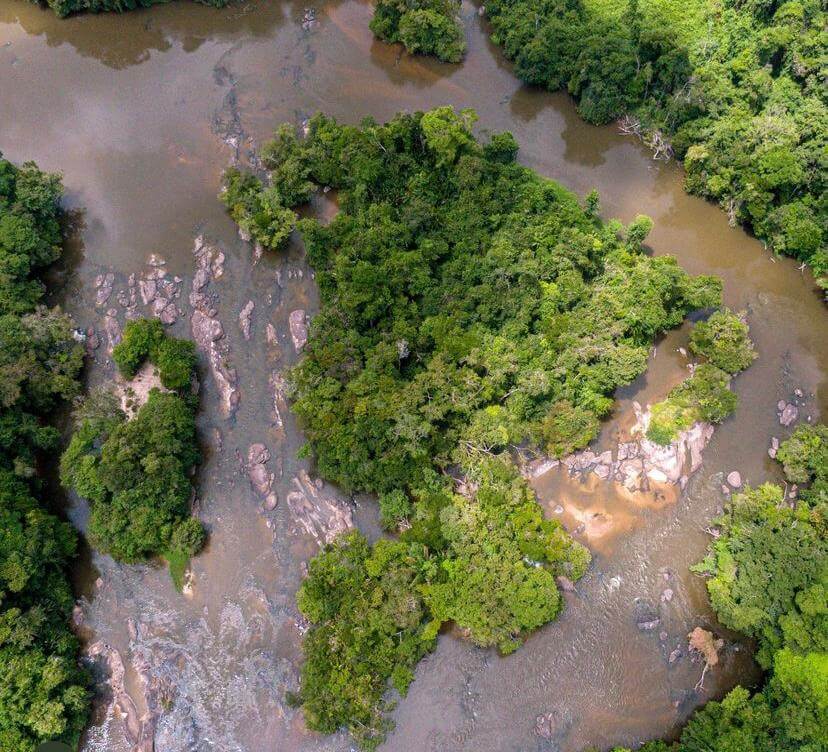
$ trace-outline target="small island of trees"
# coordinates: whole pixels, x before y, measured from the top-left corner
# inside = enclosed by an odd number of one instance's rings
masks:
[[[483,145],[472,134],[475,113],[443,107],[426,113],[402,114],[382,126],[368,119],[356,128],[317,114],[302,142],[284,125],[260,152],[269,181],[235,170],[227,171],[223,199],[241,228],[264,247],[280,248],[297,225],[321,290],[321,310],[312,323],[304,358],[290,375],[292,405],[309,440],[305,450],[323,476],[346,489],[377,493],[383,525],[398,536],[371,545],[357,531],[322,549],[298,595],[298,605],[310,622],[298,701],[311,728],[329,733],[346,726],[364,748],[376,748],[388,730],[385,696],[389,685],[404,695],[418,660],[434,646],[439,629],[452,622],[472,642],[508,653],[518,648],[524,635],[556,617],[562,605],[555,578],[579,579],[591,557],[555,520],[547,520],[513,461],[517,448],[560,456],[587,445],[613,405],[613,391],[642,374],[655,336],[681,323],[690,311],[720,306],[720,282],[714,277],[691,277],[669,256],[650,257],[641,251],[651,220],[641,216],[628,227],[599,220],[595,194],[582,206],[572,193],[514,162],[518,146],[510,133],[497,134]],[[337,189],[340,211],[329,224],[297,218],[291,209],[321,185]]]

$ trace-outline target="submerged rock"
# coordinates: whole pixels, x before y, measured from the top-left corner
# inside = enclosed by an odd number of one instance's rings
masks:
[[[742,479],[740,473],[737,471],[731,471],[727,476],[727,482],[732,488],[736,489],[742,487]]]
[[[237,371],[228,363],[229,347],[224,340],[225,330],[217,315],[217,311],[209,296],[203,292],[212,279],[216,278],[223,273],[224,254],[219,250],[205,244],[203,237],[199,235],[195,240],[193,253],[196,259],[197,269],[189,299],[194,309],[191,316],[191,328],[193,339],[207,357],[212,375],[218,389],[224,414],[229,417],[237,409],[240,399]]]
[[[110,272],[105,274],[99,275],[95,279],[94,283],[96,290],[95,306],[101,307],[107,303],[113,291],[115,276]]]

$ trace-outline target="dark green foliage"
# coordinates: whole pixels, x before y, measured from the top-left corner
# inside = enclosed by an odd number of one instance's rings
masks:
[[[823,752],[828,746],[828,503],[824,484],[828,476],[825,445],[828,429],[822,426],[802,426],[780,448],[788,480],[813,483],[797,502],[789,503],[780,487],[768,484],[737,494],[717,523],[720,533],[711,545],[710,555],[695,570],[709,574],[708,591],[721,623],[757,639],[759,663],[770,672],[764,688],[753,694],[738,686],[720,702],[709,702],[691,718],[677,743],[651,742],[639,748],[645,752]]]
[[[33,752],[41,741],[56,739],[75,745],[87,719],[89,706],[88,678],[78,665],[79,646],[68,625],[75,600],[65,573],[77,547],[73,529],[52,513],[35,469],[57,449],[59,434],[46,421],[58,403],[77,394],[84,349],[72,338],[72,322],[66,314],[38,305],[44,290],[36,275],[60,255],[62,242],[59,203],[62,191],[59,176],[41,173],[32,162],[18,167],[0,158],[0,749],[18,752]]]
[[[446,62],[459,62],[465,53],[466,47],[463,29],[458,17],[460,6],[459,0],[377,0],[370,27],[376,36],[387,42],[400,42],[405,46],[408,52],[432,55]]]
[[[311,121],[309,138],[301,144],[311,180],[338,188],[342,212],[327,226],[306,219],[300,226],[320,287],[323,309],[314,321],[305,359],[293,373],[294,409],[302,420],[321,473],[346,487],[379,492],[418,486],[426,470],[452,462],[457,446],[499,450],[527,439],[559,452],[582,447],[597,433],[598,419],[611,408],[614,389],[635,379],[645,368],[648,348],[659,331],[678,325],[689,310],[719,304],[719,282],[710,278],[691,278],[669,257],[648,258],[618,239],[619,225],[605,225],[586,215],[573,194],[500,156],[490,160],[469,132],[475,115],[440,108],[424,115],[400,116],[386,126],[344,127],[319,115]]]
[[[734,220],[743,222],[777,251],[809,263],[823,288],[828,284],[827,219],[825,149],[828,120],[825,80],[825,5],[816,0],[746,4],[740,0],[676,2],[669,0],[494,0],[484,6],[493,28],[492,38],[514,62],[517,75],[527,82],[553,89],[566,89],[577,98],[579,110],[588,122],[603,123],[629,113],[639,120],[643,132],[658,132],[685,162],[687,190],[718,202]]]
[[[360,533],[354,532],[329,545],[311,561],[309,573],[297,596],[300,611],[314,624],[305,639],[301,698],[307,723],[311,728],[330,734],[342,726],[347,726],[363,748],[373,750],[382,740],[389,725],[383,715],[383,699],[389,679],[399,693],[404,694],[413,676],[413,670],[420,658],[434,646],[438,625],[430,622],[419,588],[434,567],[421,545],[383,540],[371,547]]]
[[[89,537],[96,547],[121,561],[134,562],[175,549],[191,554],[197,553],[203,543],[203,534],[194,529],[199,523],[190,521],[191,471],[200,458],[197,445],[194,415],[189,405],[176,394],[153,390],[134,418],[128,421],[118,412],[105,421],[85,421],[79,426],[62,458],[61,477],[63,483],[91,502]]]
[[[162,384],[169,389],[182,390],[189,387],[196,368],[196,356],[194,342],[168,337],[161,322],[156,319],[137,319],[128,321],[124,329],[122,340],[113,350],[113,359],[124,377],[128,379],[133,378],[144,361],[148,360],[157,367]]]
[[[748,325],[739,317],[727,309],[723,309],[712,314],[707,321],[698,323],[694,326],[690,339],[690,349],[696,354],[704,357],[713,365],[731,374],[735,374],[747,368],[757,356],[752,342],[749,337]]]
[[[157,367],[163,386],[180,392],[162,392],[154,388],[132,419],[128,421],[110,395],[94,392],[75,413],[77,429],[61,461],[61,481],[91,503],[89,537],[96,547],[121,561],[135,562],[160,554],[170,561],[172,573],[178,584],[188,559],[203,548],[206,535],[201,523],[190,515],[192,469],[200,460],[195,427],[195,400],[189,391],[195,371],[196,359],[193,343],[167,336],[161,323],[153,319],[137,319],[126,323],[122,340],[113,350],[113,357],[123,376],[131,378],[147,359]]]
[[[111,11],[116,12],[124,12],[140,8],[145,8],[168,2],[170,0],[35,0],[40,4],[47,4],[59,17],[65,17],[71,14],[86,12],[95,13]],[[202,4],[218,8],[225,7],[230,0],[195,0]]]
[[[313,322],[303,360],[291,373],[292,402],[308,437],[307,448],[322,475],[349,489],[379,493],[382,525],[402,531],[399,540],[370,546],[357,534],[336,543],[314,560],[298,601],[312,625],[304,646],[306,658],[300,697],[309,727],[327,732],[346,725],[365,747],[375,747],[385,734],[382,698],[389,682],[402,692],[410,680],[414,666],[444,623],[454,622],[474,643],[512,652],[530,631],[555,618],[563,605],[554,577],[580,578],[590,562],[589,553],[543,513],[510,460],[510,450],[524,442],[559,454],[585,446],[597,433],[600,417],[612,409],[612,392],[644,371],[651,341],[662,331],[679,325],[690,310],[719,305],[720,283],[712,277],[690,278],[671,257],[651,258],[639,252],[651,221],[639,217],[625,233],[620,223],[601,224],[593,208],[587,214],[571,193],[514,162],[518,146],[510,134],[499,134],[481,147],[471,133],[476,114],[442,107],[424,114],[400,115],[384,126],[368,120],[355,129],[320,115],[310,120],[308,136],[299,144],[283,129],[263,151],[289,153],[288,183],[306,180],[338,189],[339,213],[327,226],[308,218],[298,223],[321,292],[321,310]],[[282,191],[275,170],[271,187],[234,172],[231,177],[256,204],[258,193]]]

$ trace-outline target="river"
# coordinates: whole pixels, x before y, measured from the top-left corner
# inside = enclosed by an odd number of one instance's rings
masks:
[[[43,169],[62,171],[74,224],[71,248],[60,270],[61,300],[83,326],[100,327],[106,309],[124,315],[114,300],[133,274],[146,275],[151,253],[164,257],[167,275],[182,279],[181,317],[172,332],[189,337],[186,297],[195,271],[194,238],[200,235],[226,255],[224,274],[209,285],[227,336],[225,357],[237,370],[241,405],[231,419],[224,416],[206,365],[200,428],[206,459],[199,472],[199,514],[211,531],[209,548],[194,561],[195,588],[189,598],[176,592],[164,568],[118,565],[87,550],[76,572],[87,640],[104,640],[124,656],[127,688],[143,709],[137,667],[168,690],[154,738],[158,752],[282,752],[349,749],[347,736],[322,737],[305,731],[300,714],[284,705],[284,691],[297,688],[301,636],[293,597],[316,545],[284,503],[305,463],[295,456],[304,439],[286,410],[280,427],[272,414],[271,376],[297,360],[287,325],[291,310],[317,308],[316,290],[300,244],[256,261],[216,198],[222,169],[238,154],[244,159],[282,120],[298,124],[319,109],[348,122],[445,104],[476,109],[481,130],[512,130],[521,146],[519,160],[581,194],[599,189],[603,215],[629,221],[640,212],[656,221],[648,242],[655,253],[673,253],[689,272],[720,275],[726,304],[746,311],[760,359],[735,381],[741,404],[736,415],[717,430],[685,492],[662,498],[629,498],[609,482],[574,482],[555,470],[534,482],[549,515],[563,504],[565,524],[576,530],[579,518],[602,521],[577,533],[595,553],[594,564],[558,621],[540,630],[508,659],[473,647],[447,633],[420,666],[411,689],[392,714],[397,726],[382,749],[392,752],[578,750],[591,743],[601,748],[674,732],[695,706],[757,676],[747,649],[721,631],[709,610],[702,581],[686,568],[702,557],[708,538],[703,529],[723,503],[722,475],[737,468],[751,484],[780,477],[766,450],[772,436],[786,436],[777,419],[776,404],[801,392],[800,416],[816,420],[828,407],[826,312],[810,276],[788,259],[775,259],[714,206],[683,193],[681,166],[654,161],[643,145],[609,127],[584,125],[568,98],[524,87],[489,40],[475,6],[462,5],[469,50],[463,65],[448,65],[400,54],[400,49],[374,41],[368,29],[370,4],[351,1],[314,4],[253,0],[219,11],[183,1],[141,12],[62,19],[20,0],[0,0],[0,147],[11,160],[34,159]],[[687,327],[660,341],[648,374],[619,394],[618,408],[596,444],[610,448],[629,424],[633,401],[659,400],[684,374]],[[102,686],[94,722],[82,745],[84,752],[120,752],[131,748]],[[711,627],[728,638],[720,664],[695,691],[702,667],[686,655],[686,634],[696,625]],[[254,441],[267,445],[279,504],[265,512],[247,480],[243,460]],[[105,343],[96,352],[88,377],[94,384],[110,373]],[[372,502],[356,498],[355,522],[375,534]],[[114,274],[112,298],[96,308],[95,277]],[[247,301],[254,301],[251,341],[243,338],[237,316]],[[87,514],[83,503],[73,499],[68,514],[82,530]],[[658,615],[658,628],[639,629],[641,614]],[[267,323],[276,330],[278,342],[266,344]]]

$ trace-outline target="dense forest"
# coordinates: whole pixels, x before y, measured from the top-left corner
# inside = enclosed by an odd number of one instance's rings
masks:
[[[766,484],[735,495],[722,516],[714,522],[716,533],[708,557],[694,569],[708,577],[707,586],[712,604],[722,624],[755,640],[758,663],[768,672],[765,686],[753,693],[739,686],[720,701],[709,702],[691,718],[677,743],[649,742],[639,749],[645,752],[817,752],[828,749],[828,426],[800,425],[779,449],[778,458],[783,464],[786,481],[803,487],[796,498],[777,485]]]
[[[662,0],[494,0],[485,4],[494,40],[515,63],[515,72],[522,80],[555,90],[566,89],[576,98],[581,115],[591,123],[604,123],[627,115],[627,129],[639,133],[663,155],[673,154],[684,161],[687,190],[720,203],[734,222],[743,222],[776,251],[810,264],[821,287],[828,287],[828,201],[826,197],[828,110],[826,99],[826,12],[819,0],[760,1]]]
[[[33,163],[16,166],[0,157],[0,749],[33,752],[40,741],[56,738],[75,745],[88,717],[88,677],[78,664],[79,645],[69,626],[74,599],[66,571],[76,552],[77,538],[71,526],[56,516],[57,506],[44,479],[58,448],[60,434],[47,422],[61,403],[78,395],[84,348],[74,339],[72,320],[58,309],[43,305],[44,287],[38,275],[61,256],[63,242],[59,203],[63,192],[59,177],[41,172]]]
[[[105,389],[91,394],[75,410],[76,431],[61,459],[61,481],[91,503],[88,534],[91,544],[117,560],[130,563],[161,555],[170,563],[173,579],[180,588],[188,559],[203,547],[206,533],[200,521],[191,515],[191,501],[194,492],[191,477],[195,466],[200,460],[195,421],[198,399],[192,388],[196,365],[195,344],[168,336],[157,319],[138,319],[127,322],[121,342],[113,349],[113,358],[123,378],[133,379],[146,361],[158,372],[159,384],[151,388],[144,402],[125,391],[126,404],[120,404],[115,394]],[[126,410],[135,411],[129,420]]]
[[[122,12],[142,8],[148,8],[171,0],[31,0],[40,5],[48,5],[59,17],[65,17],[71,14],[85,12],[96,13],[109,11]],[[196,0],[196,2],[215,7],[225,7],[230,0]]]
[[[597,434],[600,419],[612,409],[614,389],[643,373],[654,337],[681,323],[689,312],[720,305],[720,283],[713,277],[689,277],[670,256],[651,257],[641,251],[652,222],[641,216],[628,226],[600,221],[595,193],[582,206],[572,193],[514,162],[518,146],[511,134],[498,134],[482,145],[471,134],[475,113],[443,107],[427,113],[402,114],[383,126],[367,119],[360,127],[343,126],[320,114],[313,118],[302,142],[284,125],[259,154],[269,179],[229,170],[222,198],[241,228],[265,247],[280,248],[297,222],[291,207],[307,200],[315,185],[336,188],[340,211],[327,226],[308,218],[298,223],[321,293],[321,312],[314,318],[304,358],[291,374],[291,400],[309,441],[305,449],[323,476],[346,489],[378,493],[382,525],[399,536],[370,545],[358,532],[339,540],[318,554],[298,595],[299,606],[309,621],[299,702],[310,727],[328,733],[346,725],[364,748],[375,748],[387,731],[384,696],[389,682],[403,695],[419,658],[434,646],[437,631],[449,623],[474,643],[512,652],[527,632],[555,618],[562,605],[554,578],[578,579],[589,564],[589,555],[554,520],[547,520],[512,460],[517,449],[563,455],[586,445]],[[733,327],[733,314],[722,313],[724,328]],[[744,336],[733,348],[752,351]],[[699,345],[708,359],[717,357],[710,346]]]
[[[429,54],[447,62],[459,62],[465,53],[466,47],[464,30],[458,16],[460,9],[460,0],[377,0],[370,26],[375,35],[386,42],[398,42],[403,44],[407,51],[413,54]]]

